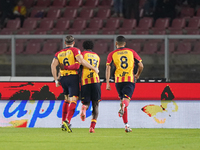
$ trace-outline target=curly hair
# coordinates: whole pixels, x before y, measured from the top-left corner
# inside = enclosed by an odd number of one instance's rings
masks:
[[[89,40],[85,40],[87,41],[84,41],[82,46],[83,46],[84,49],[89,50],[87,49],[92,50],[94,46],[93,41]]]

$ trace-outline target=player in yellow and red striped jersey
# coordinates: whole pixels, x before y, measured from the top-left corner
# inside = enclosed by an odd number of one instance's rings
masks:
[[[106,88],[107,90],[111,90],[110,84],[109,84],[111,64],[112,63],[114,64],[116,68],[115,73],[115,85],[118,93],[121,100],[120,107],[120,109],[118,113],[121,118],[122,116],[123,121],[125,124],[125,130],[126,132],[130,132],[132,131],[128,124],[128,114],[127,109],[135,87],[135,82],[139,77],[143,69],[143,65],[142,60],[137,53],[133,50],[129,48],[125,48],[126,43],[126,39],[122,36],[118,36],[116,40],[116,45],[117,49],[109,53],[108,58],[107,56],[106,73]],[[134,66],[135,62],[138,66],[138,69],[136,74],[134,76]]]
[[[83,66],[82,68],[81,77],[81,97],[83,105],[82,106],[80,115],[83,122],[86,118],[86,111],[88,108],[91,100],[93,109],[92,113],[92,118],[89,132],[92,133],[94,133],[95,126],[97,121],[98,113],[98,108],[99,102],[101,98],[101,94],[100,81],[98,73],[97,73],[92,70],[88,68]],[[83,42],[83,46],[84,50],[82,53],[84,60],[85,60],[93,66],[98,68],[100,63],[100,58],[96,53],[92,51],[93,47],[93,42],[89,40],[87,40]]]
[[[74,47],[75,41],[73,36],[69,35],[67,37],[66,35],[65,43],[66,47],[55,54],[55,56],[51,64],[51,69],[57,88],[59,85],[56,66],[60,66],[60,75],[61,75],[60,79],[60,83],[64,90],[64,94],[66,95],[65,102],[63,107],[63,111],[66,116],[66,120],[62,122],[65,128],[68,132],[72,132],[70,123],[71,119],[73,116],[76,106],[79,94],[79,76],[77,70],[80,66],[79,63],[93,70],[98,73],[99,72],[98,68],[96,68],[91,65],[86,61],[83,58],[79,49]]]

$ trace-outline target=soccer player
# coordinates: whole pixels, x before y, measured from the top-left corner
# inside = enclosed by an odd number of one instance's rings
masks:
[[[100,81],[98,73],[94,72],[95,71],[88,68],[83,66],[82,68],[81,79],[81,92],[82,102],[83,104],[81,110],[80,116],[83,122],[86,118],[86,111],[88,108],[91,100],[93,109],[92,114],[92,118],[90,127],[89,131],[90,133],[94,133],[96,131],[94,131],[97,120],[98,114],[98,110],[99,102],[101,98],[101,94]],[[100,63],[100,58],[96,53],[92,51],[93,47],[93,42],[89,40],[87,40],[83,42],[83,46],[84,50],[82,53],[84,59],[93,66],[98,68]]]
[[[115,44],[117,48],[117,49],[109,53],[108,58],[107,56],[106,71],[106,88],[107,90],[111,90],[111,88],[109,82],[110,75],[111,63],[115,63],[114,64],[116,68],[115,73],[115,85],[118,93],[121,100],[120,107],[120,109],[118,113],[120,118],[121,116],[125,125],[125,132],[132,132],[132,130],[128,124],[128,114],[127,109],[135,87],[135,82],[139,77],[143,69],[143,64],[141,59],[137,53],[133,50],[128,48],[125,48],[126,43],[126,39],[122,36],[118,36],[116,39],[116,43]],[[134,69],[134,63],[138,64],[138,69],[136,74],[134,75],[133,71]]]
[[[66,47],[55,54],[55,55],[51,64],[51,71],[55,81],[56,87],[57,87],[61,84],[64,90],[64,94],[66,95],[65,100],[66,98],[66,105],[64,102],[65,107],[64,108],[68,110],[62,110],[67,112],[66,120],[62,122],[65,128],[69,133],[72,132],[70,123],[71,119],[72,118],[75,111],[76,106],[79,94],[79,77],[77,69],[79,69],[79,63],[93,70],[97,73],[99,72],[98,68],[96,68],[91,65],[86,61],[83,58],[79,49],[74,47],[75,41],[73,36],[69,35],[65,37],[65,43]],[[56,67],[60,65],[61,70],[60,71],[61,78],[59,83],[57,75],[57,71]]]

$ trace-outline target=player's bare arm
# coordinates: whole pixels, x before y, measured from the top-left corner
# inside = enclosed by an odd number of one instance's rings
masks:
[[[111,90],[110,83],[109,84],[110,74],[111,67],[112,66],[108,65],[106,67],[106,90]]]
[[[57,69],[56,68],[59,64],[58,60],[54,58],[51,64],[51,71],[56,84],[56,87],[60,86],[60,85],[57,79],[58,79],[57,74]]]
[[[139,62],[138,65],[138,70],[136,74],[135,73],[135,78],[138,79],[139,79],[140,76],[142,72],[144,67],[142,62]]]
[[[86,67],[93,70],[97,73],[99,73],[99,69],[97,68],[96,68],[90,64],[85,60],[84,60],[82,55],[78,55],[77,57],[76,55],[76,60],[81,64]]]

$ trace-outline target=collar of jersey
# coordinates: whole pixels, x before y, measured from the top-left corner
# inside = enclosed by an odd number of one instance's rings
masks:
[[[67,48],[72,48],[70,47],[64,47]]]

